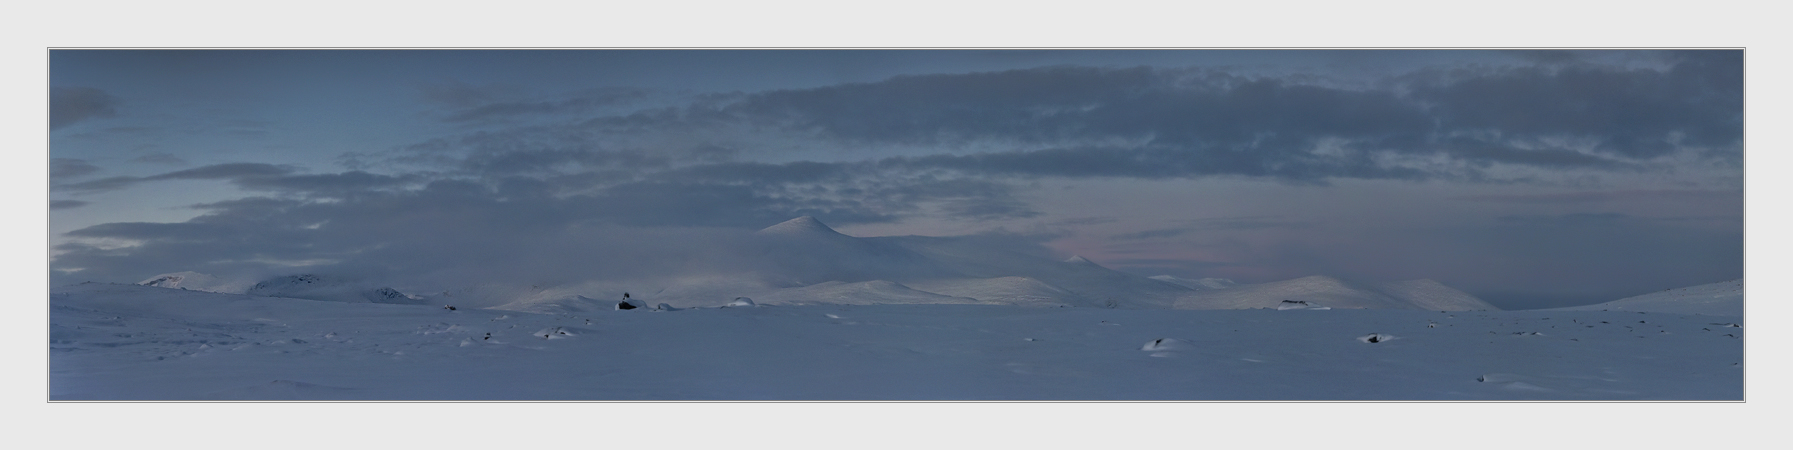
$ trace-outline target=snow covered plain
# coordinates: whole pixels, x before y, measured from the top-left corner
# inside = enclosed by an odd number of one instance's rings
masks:
[[[1738,316],[1624,311],[1425,311],[1409,309],[1242,310],[1187,310],[944,304],[786,305],[748,307],[577,311],[555,314],[403,304],[334,302],[215,293],[145,286],[90,283],[50,289],[49,400],[1743,400],[1743,320]]]

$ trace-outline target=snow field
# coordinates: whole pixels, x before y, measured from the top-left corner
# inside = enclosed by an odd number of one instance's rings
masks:
[[[205,293],[138,286],[90,284],[52,290],[50,400],[1311,400],[1741,400],[1743,329],[1737,318],[1609,311],[1215,310],[1140,310],[962,305],[836,305],[703,308],[666,312],[642,310],[547,314],[477,309],[444,310],[437,306],[330,302]],[[1371,343],[1359,338],[1373,334],[1400,337]]]

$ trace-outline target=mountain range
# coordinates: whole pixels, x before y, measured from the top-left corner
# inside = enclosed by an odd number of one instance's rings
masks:
[[[754,232],[755,245],[718,252],[737,252],[746,265],[719,273],[677,273],[646,280],[586,280],[526,287],[494,280],[428,293],[406,293],[380,283],[358,281],[351,275],[296,274],[248,283],[188,272],[159,275],[138,283],[148,286],[333,301],[412,304],[437,304],[541,312],[559,312],[614,308],[625,292],[645,304],[665,303],[678,308],[719,306],[744,296],[759,304],[1001,304],[1044,307],[1084,307],[1130,309],[1275,309],[1284,299],[1332,308],[1454,311],[1499,309],[1473,296],[1431,280],[1376,282],[1314,276],[1260,284],[1239,284],[1220,278],[1187,279],[1168,276],[1147,277],[1113,270],[1077,255],[1062,261],[969,238],[908,236],[860,238],[839,233],[813,217],[804,216]]]

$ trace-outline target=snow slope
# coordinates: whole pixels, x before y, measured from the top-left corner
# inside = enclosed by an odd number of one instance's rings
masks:
[[[1744,316],[1745,283],[1743,279],[1700,285],[1651,293],[1598,304],[1554,309],[1564,311],[1632,311],[1723,316]]]
[[[1019,276],[975,279],[970,278],[931,280],[909,283],[913,288],[945,295],[973,298],[987,304],[1001,304],[1042,307],[1081,306],[1092,307],[1098,304],[1079,295],[1053,286],[1032,278]]]
[[[608,310],[545,314],[485,309],[444,310],[440,306],[337,302],[222,294],[132,285],[84,284],[50,290],[49,400],[1742,400],[1744,328],[1715,326],[1710,316],[1608,311],[1476,311],[1447,313],[1415,310],[1146,310],[959,305],[837,305],[706,308],[664,312]]]
[[[1498,309],[1474,297],[1429,280],[1420,280],[1392,283],[1369,283],[1353,282],[1325,276],[1310,276],[1291,280],[1257,284],[1240,285],[1218,290],[1196,291],[1186,295],[1175,304],[1177,309],[1229,309],[1276,308],[1285,300],[1300,301],[1331,308],[1366,309],[1412,309],[1438,311],[1493,310]]]
[[[753,297],[756,303],[767,305],[800,305],[833,304],[866,305],[877,304],[981,304],[978,299],[949,296],[915,290],[902,284],[884,280],[873,281],[851,283],[832,281],[803,287],[784,289]]]
[[[910,250],[957,274],[955,278],[992,279],[1011,277],[1029,278],[1071,295],[1056,299],[1054,303],[1132,309],[1161,309],[1171,307],[1181,295],[1190,292],[1188,288],[1107,268],[1083,258],[1074,256],[1066,261],[1053,261],[1035,256],[996,251],[964,239],[906,236],[869,239],[880,242],[888,242]],[[901,280],[912,285],[936,285],[933,280]]]
[[[1190,289],[1197,290],[1223,289],[1237,285],[1237,283],[1230,279],[1220,278],[1209,278],[1193,279],[1181,278],[1168,275],[1149,276],[1148,278],[1182,286]]]

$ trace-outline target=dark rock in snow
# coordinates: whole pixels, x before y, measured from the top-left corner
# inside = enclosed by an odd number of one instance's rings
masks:
[[[1332,308],[1305,301],[1282,300],[1276,310],[1329,310]]]
[[[1371,334],[1357,338],[1359,341],[1367,343],[1378,343],[1394,339],[1396,338],[1391,335],[1385,335],[1377,333],[1371,333]]]

